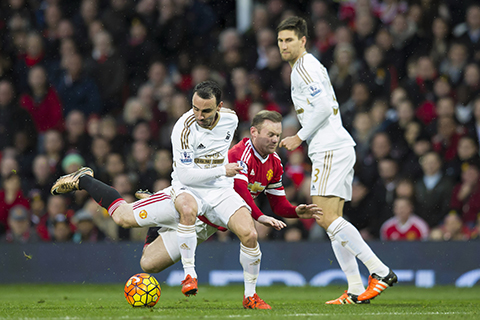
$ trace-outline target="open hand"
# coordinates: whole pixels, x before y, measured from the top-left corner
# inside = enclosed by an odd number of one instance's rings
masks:
[[[307,204],[302,204],[298,206],[297,206],[295,210],[299,218],[306,219],[308,219],[314,217],[314,215],[319,215],[317,216],[323,215],[323,212],[321,208],[319,208],[316,204],[312,204],[306,205]]]
[[[266,215],[263,215],[258,218],[258,222],[266,226],[272,227],[277,230],[281,230],[282,228],[286,227],[286,224],[282,221]]]

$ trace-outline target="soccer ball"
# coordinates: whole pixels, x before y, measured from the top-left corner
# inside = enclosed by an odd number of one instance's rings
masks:
[[[160,286],[158,282],[152,275],[145,273],[139,273],[131,277],[126,283],[124,290],[124,294],[128,303],[134,307],[153,307],[157,303],[159,299],[161,294],[161,290]]]

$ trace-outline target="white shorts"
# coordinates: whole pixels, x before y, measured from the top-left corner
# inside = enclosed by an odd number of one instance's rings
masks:
[[[243,207],[246,207],[250,212],[251,209],[241,196],[237,194],[233,188],[223,189],[212,189],[190,188],[180,184],[175,182],[172,186],[173,192],[171,193],[177,196],[184,192],[191,194],[195,199],[199,208],[198,215],[204,215],[211,223],[228,229],[228,223],[231,216],[238,210]],[[173,195],[171,199],[175,199]]]
[[[132,207],[134,216],[136,221],[140,227],[164,227],[176,230],[179,222],[179,214],[175,209],[174,204],[168,192],[168,188],[154,194],[148,198],[140,200],[130,204]]]
[[[310,157],[312,164],[312,175],[310,191],[310,196],[337,196],[347,201],[351,201],[352,191],[352,185],[354,174],[354,169],[353,169],[356,159],[354,147],[348,147],[330,151],[320,152],[311,154]]]
[[[176,230],[164,227],[158,230],[159,235],[162,239],[165,247],[172,261],[177,262],[181,259],[181,255],[179,249]],[[197,219],[195,227],[196,227],[197,239],[197,245],[205,241],[217,231],[217,229],[204,223]]]

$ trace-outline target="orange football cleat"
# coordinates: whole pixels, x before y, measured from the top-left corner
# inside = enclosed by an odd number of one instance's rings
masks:
[[[193,278],[189,275],[187,275],[185,279],[181,282],[182,286],[182,292],[185,296],[196,295],[198,291],[198,287],[197,278]]]
[[[397,276],[391,269],[389,274],[383,278],[374,273],[369,276],[368,286],[366,290],[362,294],[358,296],[358,300],[361,301],[370,300],[381,294],[385,290],[389,287],[393,286],[394,283],[398,282]]]
[[[244,297],[243,302],[243,307],[246,309],[271,309],[271,306],[269,305],[264,301],[255,293],[252,297]]]
[[[351,294],[346,291],[344,292],[346,293],[342,294],[338,299],[328,301],[324,304],[333,305],[352,304],[369,304],[371,300],[359,301],[358,300],[358,295]]]

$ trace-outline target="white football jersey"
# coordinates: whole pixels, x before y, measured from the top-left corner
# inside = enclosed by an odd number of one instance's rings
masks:
[[[309,147],[309,154],[337,149],[349,146],[355,146],[355,142],[349,133],[343,126],[337,100],[326,69],[312,54],[304,53],[296,62],[292,68],[291,79],[291,94],[297,116],[302,128],[298,133],[299,137],[308,143]]]
[[[223,166],[228,163],[228,158],[227,154],[238,124],[238,119],[234,111],[226,108],[221,108],[218,113],[218,117],[216,121],[210,129],[203,128],[197,124],[194,117],[193,110],[186,112],[176,123],[172,131],[171,139],[172,143],[173,161],[172,184],[180,182],[176,171],[184,169],[209,169]],[[198,188],[233,188],[233,178],[222,176],[198,185],[190,184],[187,186]]]

